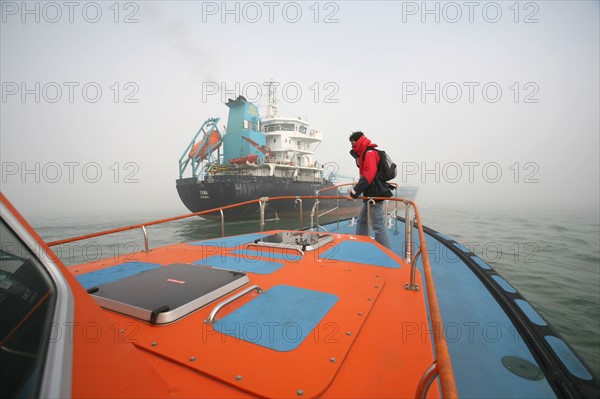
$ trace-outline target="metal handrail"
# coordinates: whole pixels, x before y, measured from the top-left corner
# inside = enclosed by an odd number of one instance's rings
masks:
[[[345,184],[341,184],[332,186],[317,190],[316,193],[318,195],[322,192],[334,189],[338,189],[339,187],[348,186],[353,186],[357,183],[343,183]]]
[[[437,364],[435,361],[426,371],[420,380],[418,384],[416,393],[414,397],[418,399],[422,398],[425,399],[430,387],[433,382],[438,376]]]
[[[204,322],[207,324],[213,324],[216,320],[216,316],[219,311],[225,306],[229,304],[247,294],[252,291],[257,290],[255,291],[259,294],[264,291],[257,285],[253,285],[231,297],[227,299],[216,305],[214,309],[211,312],[208,317]]]
[[[328,210],[322,213],[317,215],[317,218],[321,217],[328,214],[328,213],[333,212],[333,211],[338,210],[338,224],[339,222],[339,206],[335,206],[337,207]]]
[[[434,344],[437,361],[436,361],[443,397],[458,397],[447,344],[443,335],[442,321],[430,265],[423,226],[418,209],[412,200],[397,198],[377,197],[369,198],[359,197],[363,200],[385,200],[403,202],[407,207],[411,206],[414,211],[421,252],[426,289],[432,327]],[[209,210],[138,224],[55,241],[48,243],[49,247],[53,246],[134,229],[183,219],[202,215],[246,205],[258,203],[261,210],[261,231],[263,231],[264,223],[264,208],[267,201],[306,199],[345,199],[345,197],[337,196],[281,196],[271,198],[265,197]],[[412,244],[412,227],[410,231]],[[407,220],[412,224],[410,216]]]
[[[412,200],[407,200],[412,206],[414,210],[416,219],[423,262],[423,270],[425,278],[425,283],[433,333],[434,337],[434,345],[437,358],[436,363],[436,368],[439,375],[443,398],[454,398],[458,396],[453,370],[447,343],[444,336],[442,319],[430,265],[423,226],[418,209]]]
[[[340,196],[339,188],[345,186],[353,186],[357,183],[355,182],[351,183],[345,183],[324,188],[316,191],[316,195],[319,196],[321,192],[327,191],[335,189],[337,194],[336,203],[336,207],[323,213],[320,216],[318,213],[318,206],[317,209],[317,226],[319,223],[319,217],[324,215],[334,210],[337,210],[336,224],[336,228],[339,229],[340,213],[340,209],[339,202],[340,198],[345,198]]]

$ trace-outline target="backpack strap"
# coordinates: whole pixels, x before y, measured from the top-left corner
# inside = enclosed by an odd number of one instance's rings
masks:
[[[369,151],[376,151],[379,156],[379,153],[377,149],[373,147],[369,147],[363,152],[362,157],[362,161],[364,164],[366,153]],[[379,172],[379,163],[381,160],[381,156],[378,163],[377,161],[377,169]]]

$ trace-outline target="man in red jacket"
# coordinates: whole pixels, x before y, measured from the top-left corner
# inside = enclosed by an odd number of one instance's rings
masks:
[[[376,177],[378,165],[380,158],[378,152],[372,149],[378,146],[374,143],[372,143],[362,132],[358,131],[351,134],[349,139],[352,146],[350,153],[355,159],[358,167],[359,167],[360,179],[345,199],[349,200],[356,199],[362,194],[366,197],[391,197],[392,193],[386,182],[382,182]],[[370,210],[371,225],[375,234],[375,240],[387,248],[391,248],[391,244],[386,225],[384,205],[384,200],[377,200]],[[367,206],[369,206],[367,200],[363,200],[363,206],[359,214],[356,231],[356,235],[367,235]]]

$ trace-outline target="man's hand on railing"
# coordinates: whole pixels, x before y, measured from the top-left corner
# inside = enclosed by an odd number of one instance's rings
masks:
[[[345,198],[346,200],[351,201],[349,200],[353,200],[356,198],[354,198],[349,194],[351,193],[348,193]]]

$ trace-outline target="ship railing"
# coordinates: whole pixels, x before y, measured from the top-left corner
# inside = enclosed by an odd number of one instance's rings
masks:
[[[346,186],[352,186],[356,183],[345,183],[324,188],[316,191],[316,196],[319,197],[321,193],[327,191],[336,190],[336,205],[335,207],[324,212],[319,215],[319,198],[316,199],[313,209],[316,217],[316,224],[318,229],[319,223],[319,218],[331,212],[336,211],[336,221],[337,227],[339,230],[340,216],[339,212],[340,208],[340,203],[339,205],[340,198],[345,198],[340,196],[339,188]],[[313,230],[313,213],[311,213],[311,230]]]
[[[405,242],[404,255],[405,261],[411,265],[411,281],[406,284],[406,289],[413,290],[419,289],[415,282],[417,257],[421,255],[432,331],[436,356],[432,365],[427,369],[418,385],[416,393],[416,398],[426,398],[429,387],[435,379],[439,378],[443,398],[450,398],[458,397],[449,353],[444,334],[443,325],[427,250],[425,236],[421,219],[418,209],[412,200],[399,198],[374,197],[362,198],[358,200],[366,200],[370,204],[374,204],[378,200],[386,200],[405,204]],[[48,243],[49,247],[140,228],[144,234],[145,250],[150,252],[146,227],[203,215],[219,212],[221,219],[221,235],[225,237],[225,227],[224,210],[258,203],[260,211],[260,231],[264,230],[265,220],[264,216],[266,203],[274,201],[287,200],[294,200],[299,207],[300,221],[300,229],[303,229],[302,222],[302,200],[310,199],[317,200],[324,199],[345,200],[345,196],[296,196],[264,197],[231,205],[194,213],[98,232],[55,241]],[[414,248],[413,231],[415,226],[418,232],[419,248],[417,253],[413,255]],[[370,206],[367,206],[367,226],[370,226]],[[414,213],[414,218],[411,217],[411,209]]]
[[[336,218],[336,226],[339,230],[340,216],[339,210],[340,210],[339,198],[345,199],[345,197],[340,197],[339,187],[345,187],[354,186],[356,182],[346,183],[324,188],[316,191],[316,195],[319,196],[323,192],[332,190],[336,190],[336,194],[338,198],[336,201],[336,206],[322,213],[319,213],[319,199],[316,200],[311,213],[311,231],[314,231],[315,225],[312,218],[316,217],[316,228],[320,228],[319,222],[319,218],[328,214],[334,211],[337,211]],[[395,209],[389,212],[389,202],[385,201],[385,212],[388,228],[391,227],[392,221],[395,221],[395,227],[394,234],[398,235],[398,202],[395,202]],[[393,197],[398,199],[397,194],[398,183],[389,182],[394,188],[394,192]],[[386,198],[387,201],[390,198]]]

